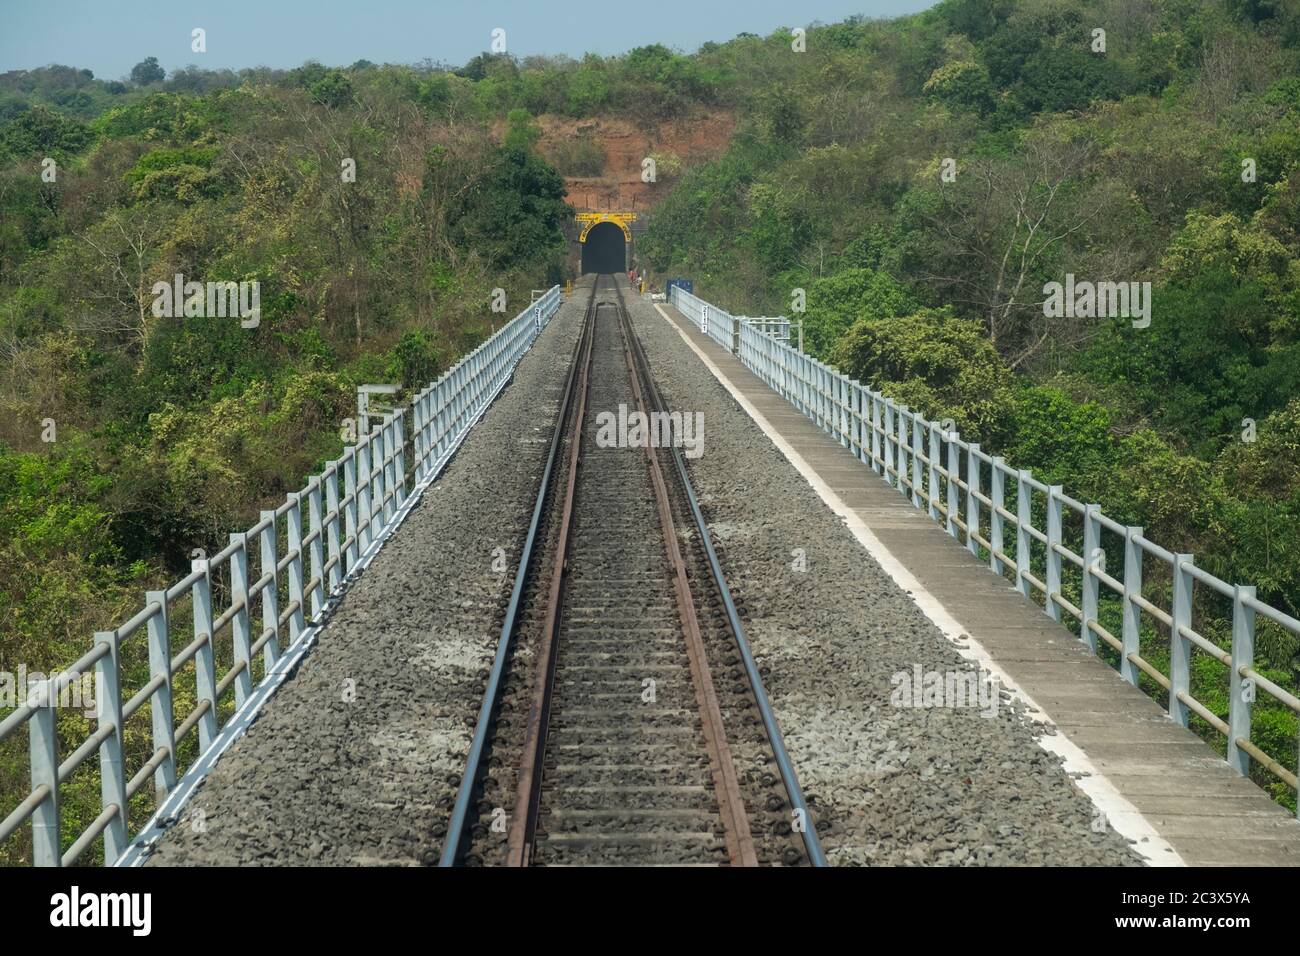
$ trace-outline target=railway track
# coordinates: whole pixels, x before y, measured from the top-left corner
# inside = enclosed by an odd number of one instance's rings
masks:
[[[594,280],[509,604],[505,608],[496,656],[486,680],[473,741],[444,838],[441,865],[820,865],[823,860],[817,836],[780,737],[678,449],[629,447],[597,439],[601,413],[666,411],[628,317],[616,277],[602,275]]]

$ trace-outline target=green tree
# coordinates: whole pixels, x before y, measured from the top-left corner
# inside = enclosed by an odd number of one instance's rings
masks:
[[[814,281],[807,289],[806,311],[803,316],[805,348],[812,354],[825,358],[831,355],[839,338],[853,323],[864,322],[869,323],[884,319],[906,315],[914,311],[918,304],[913,296],[887,273],[869,268],[856,268],[842,271],[828,277]]]
[[[985,337],[978,323],[956,318],[943,310],[923,310],[916,313],[856,321],[831,350],[831,362],[843,371],[935,421],[950,417],[964,437],[998,446],[1005,441],[1012,423],[1014,378]]]
[[[156,57],[150,56],[138,63],[131,69],[130,76],[131,82],[137,86],[145,86],[155,83],[161,83],[165,78],[165,71],[159,64]]]

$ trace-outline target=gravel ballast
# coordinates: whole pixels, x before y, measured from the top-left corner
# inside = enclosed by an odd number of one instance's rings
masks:
[[[729,584],[743,605],[742,618],[789,752],[815,817],[827,856],[832,865],[1141,865],[1128,841],[1110,829],[1053,755],[1035,741],[1044,732],[1003,693],[970,700],[934,691],[936,676],[960,689],[972,667],[899,586],[889,577],[649,301],[629,295],[628,307],[665,400],[674,411],[704,413],[703,455],[689,462],[691,478],[716,542]],[[901,697],[919,672],[927,695]]]
[[[450,808],[464,763],[541,473],[587,295],[583,288],[565,303],[518,365],[513,379],[470,432],[454,459],[347,593],[296,672],[271,699],[249,729],[221,759],[149,859],[158,865],[415,865],[436,863]]]

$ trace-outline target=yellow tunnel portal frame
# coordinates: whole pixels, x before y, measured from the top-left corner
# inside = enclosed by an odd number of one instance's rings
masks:
[[[627,212],[596,212],[594,213],[578,213],[574,218],[583,225],[578,242],[585,243],[589,234],[593,227],[602,222],[610,222],[616,224],[622,230],[626,242],[630,244],[633,240],[629,224],[637,218],[635,213]]]

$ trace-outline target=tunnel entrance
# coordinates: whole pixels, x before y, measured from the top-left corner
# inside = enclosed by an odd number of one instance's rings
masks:
[[[607,221],[595,224],[588,233],[586,240],[582,245],[581,269],[583,273],[620,273],[626,271],[626,243],[623,229],[616,223]]]

